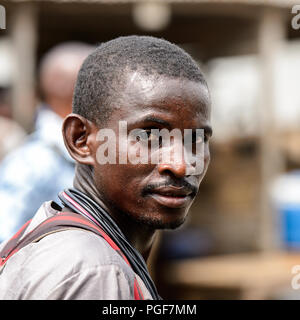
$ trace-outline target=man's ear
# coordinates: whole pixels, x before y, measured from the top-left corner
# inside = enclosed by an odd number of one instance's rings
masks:
[[[95,126],[92,122],[81,116],[76,114],[70,113],[65,119],[63,123],[62,130],[65,145],[70,155],[73,159],[79,163],[84,164],[95,166],[94,165],[93,149],[95,140]]]

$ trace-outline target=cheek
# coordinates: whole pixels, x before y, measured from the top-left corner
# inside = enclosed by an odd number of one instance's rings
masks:
[[[102,187],[104,187],[105,197],[114,204],[114,206],[125,212],[131,213],[133,215],[139,215],[146,210],[147,205],[143,196],[142,197],[142,192],[144,184],[145,178],[144,169],[139,167],[138,165],[134,166],[135,165],[112,165],[110,169],[109,169],[111,174],[105,173],[106,177],[105,176],[106,184]]]
[[[144,176],[144,169],[139,167],[138,165],[133,165],[111,164],[109,165],[105,165],[99,166],[95,172],[95,176],[97,181],[98,189],[101,193],[115,201],[121,202],[130,200],[129,198],[136,197],[140,194],[141,190],[141,182]]]

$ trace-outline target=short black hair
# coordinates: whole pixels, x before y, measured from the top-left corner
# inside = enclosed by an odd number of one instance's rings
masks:
[[[137,70],[146,75],[161,75],[173,78],[184,78],[192,81],[199,82],[207,86],[203,74],[198,65],[191,56],[178,46],[165,40],[149,36],[133,36],[120,37],[107,42],[103,43],[98,47],[86,58],[79,71],[73,97],[73,112],[82,116],[98,124],[103,124],[108,118],[113,109],[110,108],[117,97],[120,83],[124,80],[124,75],[123,71],[128,68],[133,71]]]

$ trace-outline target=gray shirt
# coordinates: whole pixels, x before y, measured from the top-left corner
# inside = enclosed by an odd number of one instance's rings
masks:
[[[83,300],[134,299],[134,278],[136,277],[145,300],[152,299],[142,280],[126,263],[116,251],[101,237],[91,232],[77,229],[72,229],[50,234],[43,238],[38,242],[29,244],[20,250],[9,259],[0,272],[0,299],[36,299],[40,300],[77,299]],[[51,206],[51,202],[45,202],[36,213],[27,229],[26,234],[47,218],[57,213]],[[2,242],[0,249],[6,244]]]

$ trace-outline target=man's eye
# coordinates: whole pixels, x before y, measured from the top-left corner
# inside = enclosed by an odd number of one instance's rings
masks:
[[[151,131],[149,130],[141,130],[138,132],[137,139],[139,141],[146,141],[150,139],[151,135]]]
[[[148,142],[155,141],[159,140],[159,136],[158,136],[149,129],[145,129],[147,130],[141,130],[137,132],[136,133],[136,141]]]
[[[152,141],[150,140],[156,140],[158,137],[151,131],[153,130],[145,130],[146,134],[147,134],[148,140]]]
[[[158,134],[152,130],[145,130],[146,134],[147,134],[147,138],[149,143],[153,143],[158,142],[160,146],[162,142],[162,137]]]
[[[210,137],[211,136],[207,133],[206,132],[199,134],[193,133],[192,138],[192,142],[196,144],[199,144],[205,142],[203,143],[207,143],[209,141]]]
[[[203,136],[204,140],[205,143],[209,142],[209,141],[211,137],[211,135],[209,134],[204,134],[204,138]]]
[[[199,144],[207,141],[207,136],[202,134],[196,134],[196,132],[193,132],[192,137],[192,143],[195,144]]]
[[[204,136],[204,138],[202,135],[200,136],[195,137],[195,142],[193,143],[200,144],[198,143],[203,143],[203,141],[206,142],[206,140],[204,140],[208,137]]]

